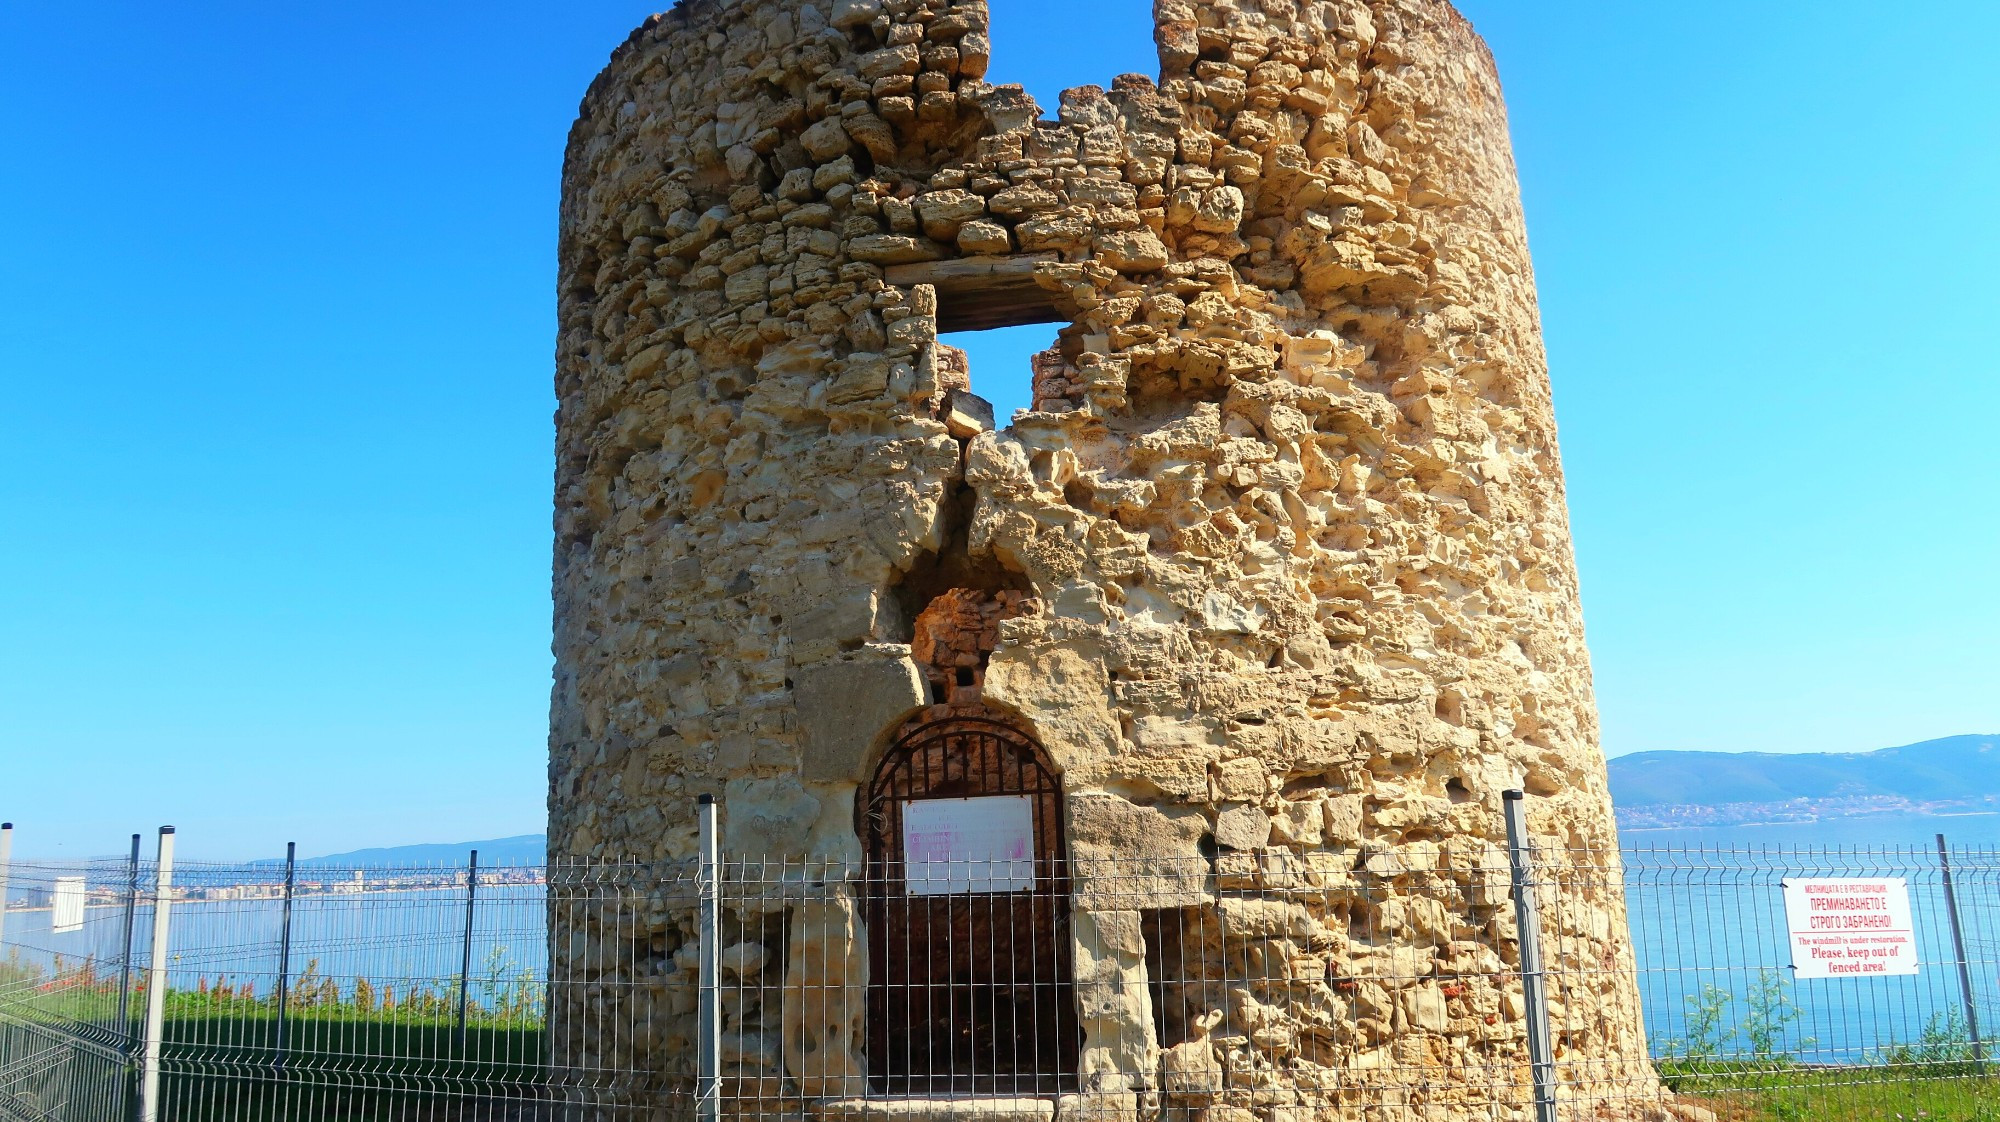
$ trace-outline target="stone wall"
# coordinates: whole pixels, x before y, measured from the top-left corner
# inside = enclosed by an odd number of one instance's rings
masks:
[[[854,800],[884,743],[937,697],[938,597],[1009,605],[976,653],[977,701],[1036,736],[1063,775],[1073,854],[1177,860],[1208,871],[1145,907],[1077,905],[1078,980],[1144,994],[1146,912],[1189,906],[1231,915],[1232,890],[1366,875],[1425,894],[1478,898],[1502,836],[1500,791],[1526,788],[1546,845],[1614,850],[1546,371],[1501,93],[1488,51],[1444,0],[1155,0],[1161,74],[1066,90],[1051,120],[1018,86],[990,85],[984,0],[694,0],[645,22],[588,90],[566,154],[560,240],[554,683],[550,778],[551,852],[591,861],[675,862],[694,851],[694,797],[719,796],[733,855],[857,860]],[[1519,1064],[1520,1032],[1497,985],[1446,995],[1436,966],[1349,989],[1282,987],[1175,1013],[1248,1069],[1361,1073],[1394,1048],[1454,1063]],[[594,923],[557,947],[557,974],[599,996],[559,1006],[575,1062],[685,1071],[691,1031],[686,917],[662,912],[633,933]],[[1322,892],[1331,904],[1276,931],[1237,915],[1215,937],[1318,963],[1306,975],[1350,979],[1399,944],[1449,947],[1467,965],[1512,962],[1511,918],[1499,900],[1453,911]],[[1562,999],[1580,1027],[1561,1039],[1567,1060],[1594,1063],[1607,1096],[1649,1088],[1621,899],[1610,889],[1575,893],[1551,920],[1568,954],[1600,966]],[[837,883],[808,903],[732,918],[754,984],[819,993],[860,985],[854,904]],[[858,998],[806,1027],[738,1011],[729,1062],[778,1096],[823,1093],[861,1070]],[[1034,361],[1035,405],[994,432],[959,395],[982,374],[936,340],[940,325],[996,315],[1060,320],[1057,345]],[[1136,998],[1086,1026],[1083,1061],[1100,1092],[1156,1105],[1162,1041]],[[1438,1094],[1439,1117],[1491,1117],[1476,1093]],[[580,1024],[647,1015],[644,1033],[589,1033]],[[1330,1018],[1335,1027],[1302,1053],[1300,1031]]]

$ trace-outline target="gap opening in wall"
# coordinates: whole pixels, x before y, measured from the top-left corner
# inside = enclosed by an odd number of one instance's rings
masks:
[[[972,392],[993,405],[993,426],[1003,429],[1010,425],[1016,411],[1030,408],[1033,400],[1033,356],[1056,345],[1058,325],[1047,322],[982,330],[940,333],[939,342],[966,351]]]

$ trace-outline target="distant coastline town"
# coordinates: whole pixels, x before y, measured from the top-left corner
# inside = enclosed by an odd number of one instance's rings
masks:
[[[293,881],[293,897],[428,892],[466,888],[467,875],[464,869],[411,870],[358,869],[316,870]],[[273,899],[284,898],[285,888],[281,873],[244,883],[244,870],[237,868],[226,883],[178,883],[169,890],[174,902],[189,902]],[[86,881],[83,898],[88,908],[122,906],[125,891],[115,875],[107,876],[103,868],[78,867],[74,879]],[[56,881],[25,886],[15,885],[6,906],[11,913],[47,910],[53,908]],[[538,867],[501,867],[479,870],[480,888],[545,884],[544,870]]]
[[[1932,801],[1923,801],[1890,795],[1859,796],[1735,802],[1706,805],[1693,804],[1622,806],[1615,808],[1619,825],[1623,829],[1648,829],[1745,826],[1802,823],[1889,816],[1945,816],[2000,813],[2000,796]]]

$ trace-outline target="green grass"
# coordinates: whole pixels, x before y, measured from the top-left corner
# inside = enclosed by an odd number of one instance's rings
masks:
[[[325,1119],[340,1122],[396,1122],[406,1119],[508,1118],[508,1111],[491,1103],[530,1100],[544,1091],[546,1046],[538,986],[497,972],[474,978],[463,1040],[457,1030],[457,980],[447,979],[400,993],[364,979],[335,984],[309,964],[292,986],[280,1049],[280,1019],[273,998],[220,982],[167,993],[162,1054],[162,1117],[179,1122],[284,1122]],[[0,1010],[13,1022],[71,1033],[90,1025],[107,1031],[117,1025],[117,984],[82,962],[43,972],[0,961]],[[142,1016],[145,996],[142,986],[129,995],[128,1016]]]
[[[1753,1070],[1746,1065],[1660,1063],[1664,1083],[1684,1099],[1710,1108],[1721,1122],[1864,1122],[1901,1119],[1934,1122],[2000,1122],[2000,1069],[1989,1067],[1990,1075],[1980,1076],[1969,1062],[1821,1068],[1798,1065],[1766,1065]]]
[[[391,1120],[451,1101],[512,1100],[533,1096],[542,1083],[545,1031],[538,1025],[518,1027],[485,1023],[470,1024],[460,1048],[453,1019],[371,1017],[350,1012],[306,1017],[288,1022],[285,1053],[278,1052],[276,1016],[181,1016],[168,1021],[164,1057],[168,1076],[162,1089],[166,1117],[187,1122],[296,1119]]]

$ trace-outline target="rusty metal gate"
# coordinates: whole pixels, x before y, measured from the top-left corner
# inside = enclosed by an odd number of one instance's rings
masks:
[[[858,826],[867,851],[866,914],[869,935],[868,1052],[871,1091],[890,1094],[1044,1094],[1066,1089],[1076,1082],[1078,1031],[1071,967],[1069,894],[1059,781],[1038,744],[1017,729],[992,719],[956,718],[926,724],[904,735],[888,750],[860,799]],[[906,851],[910,838],[929,846],[917,823],[984,818],[1014,822],[1025,836],[1008,861],[929,848],[914,855]]]

